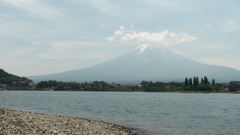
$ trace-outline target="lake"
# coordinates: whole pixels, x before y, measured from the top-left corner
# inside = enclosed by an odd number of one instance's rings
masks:
[[[87,118],[109,122],[125,126],[128,126],[140,129],[150,135],[239,135],[240,131],[240,94],[226,94],[182,93],[157,93],[135,92],[65,92],[43,91],[0,91],[0,107],[5,108],[28,111],[50,114]]]

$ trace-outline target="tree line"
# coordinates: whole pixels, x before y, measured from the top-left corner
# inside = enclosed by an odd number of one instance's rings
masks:
[[[209,81],[207,77],[205,75],[203,78],[202,77],[200,82],[198,77],[188,78],[186,76],[184,84],[183,89],[191,91],[210,91],[217,90],[215,91],[221,90],[223,89],[220,84],[216,84],[215,79],[212,79],[211,84]]]
[[[63,91],[71,90],[76,91],[134,91],[134,87],[132,86],[121,86],[123,85],[112,83],[114,84],[110,84],[104,81],[100,81],[86,82],[81,83],[73,82],[66,82],[51,80],[47,80],[49,81],[42,81],[37,84],[36,89],[41,90],[46,90]]]
[[[155,82],[149,81],[151,82],[146,81],[142,81],[140,84],[142,87],[143,91],[150,92],[163,92],[186,91],[194,91],[198,92],[215,91],[223,90],[224,89],[220,84],[216,84],[215,79],[212,79],[211,84],[209,81],[207,77],[205,75],[203,78],[199,79],[199,77],[188,78],[186,77],[184,82]]]
[[[163,92],[172,91],[176,91],[181,89],[182,83],[176,82],[158,82],[160,81],[155,82],[149,81],[150,82],[146,81],[142,81],[140,84],[141,88],[142,86],[143,91],[148,92]]]

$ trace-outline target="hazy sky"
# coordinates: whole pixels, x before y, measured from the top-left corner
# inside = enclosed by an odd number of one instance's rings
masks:
[[[202,63],[226,66],[240,70],[240,0],[0,0],[0,58],[1,68],[11,73],[22,76],[36,75],[54,73],[86,67],[104,62],[131,50],[142,44],[160,45],[168,47],[172,51],[185,57]]]

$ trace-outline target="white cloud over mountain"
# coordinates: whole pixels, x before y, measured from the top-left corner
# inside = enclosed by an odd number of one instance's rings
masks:
[[[153,33],[145,31],[139,32],[135,31],[133,26],[129,29],[124,28],[126,27],[121,26],[120,25],[119,30],[114,31],[114,35],[110,37],[107,38],[108,41],[122,42],[127,43],[131,43],[150,44],[156,44],[160,45],[169,46],[186,42],[190,42],[195,40],[198,38],[185,33],[175,33],[168,30],[164,30],[160,32]]]

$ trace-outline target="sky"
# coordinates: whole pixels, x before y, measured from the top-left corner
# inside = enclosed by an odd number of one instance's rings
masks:
[[[178,54],[186,58],[199,62],[212,65],[217,65],[229,67],[240,70],[240,0],[152,0],[0,0],[0,67],[6,71],[21,76],[27,76],[51,74],[65,71],[84,68],[110,60],[132,50],[138,46],[144,44],[164,46],[173,52]]]

